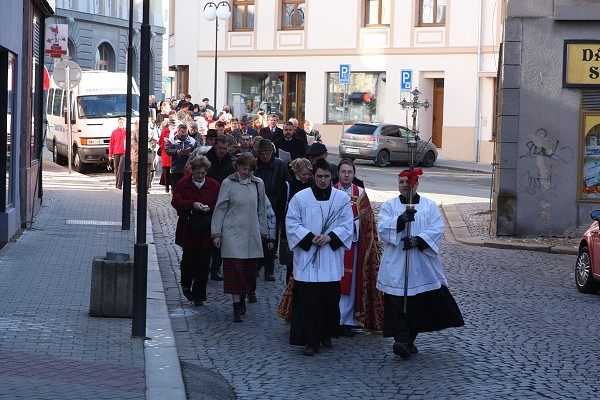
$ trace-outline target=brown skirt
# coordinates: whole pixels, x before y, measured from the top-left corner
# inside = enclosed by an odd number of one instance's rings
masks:
[[[257,269],[257,259],[245,259],[223,258],[224,294],[244,294],[251,293]]]

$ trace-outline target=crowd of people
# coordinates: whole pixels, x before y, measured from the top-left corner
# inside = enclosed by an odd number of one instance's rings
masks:
[[[252,120],[246,115],[233,118],[227,105],[218,114],[207,98],[195,105],[187,95],[178,100],[163,102],[152,124],[155,128],[149,138],[149,153],[161,158],[162,173],[159,181],[167,193],[172,191],[172,204],[178,215],[175,243],[183,248],[181,263],[181,289],[184,296],[196,306],[202,306],[207,299],[207,279],[223,281],[223,292],[232,296],[233,322],[242,322],[247,310],[246,302],[257,302],[256,281],[262,269],[265,282],[275,281],[275,260],[286,267],[286,286],[277,312],[290,325],[290,344],[304,346],[303,355],[312,356],[321,349],[333,347],[332,338],[355,335],[359,331],[375,332],[394,338],[393,353],[406,359],[417,352],[415,341],[418,333],[463,326],[462,314],[449,291],[439,256],[444,226],[437,204],[417,194],[420,169],[410,168],[398,174],[399,196],[384,203],[376,220],[363,183],[356,175],[356,167],[350,159],[342,159],[337,166],[327,161],[327,149],[310,120],[306,120],[302,129],[294,117],[280,125],[278,115],[258,112]],[[111,140],[110,156],[115,162],[116,186],[122,188],[123,125],[121,120]],[[155,170],[155,161],[148,159],[148,174]]]

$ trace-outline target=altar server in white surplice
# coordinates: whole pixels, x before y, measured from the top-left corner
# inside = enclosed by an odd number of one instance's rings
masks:
[[[313,356],[320,346],[328,348],[332,346],[331,337],[338,337],[340,314],[339,310],[340,292],[340,281],[343,274],[343,265],[344,251],[351,246],[354,227],[352,209],[347,194],[331,187],[332,172],[329,164],[324,160],[318,160],[313,166],[315,185],[297,193],[290,202],[286,218],[286,231],[289,247],[294,253],[293,268],[294,285],[292,295],[292,312],[290,336],[290,345],[305,345],[304,355]]]

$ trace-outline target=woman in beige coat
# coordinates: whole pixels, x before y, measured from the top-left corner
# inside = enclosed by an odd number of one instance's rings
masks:
[[[243,322],[241,317],[245,312],[245,295],[251,292],[257,268],[257,259],[263,257],[262,244],[261,239],[267,235],[267,231],[264,182],[251,173],[256,167],[256,161],[251,154],[246,153],[239,156],[236,161],[236,172],[224,180],[221,187],[211,222],[211,234],[215,247],[220,248],[223,261],[224,293],[232,295],[234,314],[234,322]]]

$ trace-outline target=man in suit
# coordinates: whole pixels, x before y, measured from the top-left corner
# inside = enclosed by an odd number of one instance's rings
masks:
[[[250,121],[247,115],[244,115],[240,118],[239,123],[240,127],[232,131],[232,134],[235,138],[238,144],[242,135],[246,134],[250,135],[252,139],[260,134],[257,130],[249,126]]]
[[[260,130],[259,135],[265,139],[269,139],[269,140],[273,141],[283,136],[283,130],[277,126],[278,118],[276,114],[270,114],[267,121],[268,126]]]
[[[278,139],[273,142],[275,144],[277,151],[282,150],[290,153],[291,159],[292,161],[298,158],[305,156],[306,149],[305,145],[301,139],[294,135],[294,127],[292,121],[284,122],[283,133],[283,137]]]

